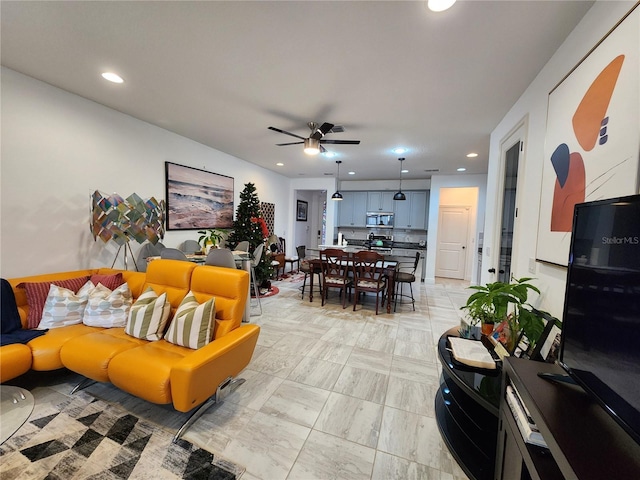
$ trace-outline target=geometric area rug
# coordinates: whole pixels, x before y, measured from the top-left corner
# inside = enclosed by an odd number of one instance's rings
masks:
[[[177,444],[172,443],[173,434],[150,422],[138,418],[117,405],[113,405],[97,399],[84,392],[79,392],[62,402],[37,405],[28,421],[10,438],[0,446],[0,476],[1,480],[16,479],[78,480],[83,479],[107,480],[126,479],[202,479],[231,480],[240,478],[245,469],[181,439]]]

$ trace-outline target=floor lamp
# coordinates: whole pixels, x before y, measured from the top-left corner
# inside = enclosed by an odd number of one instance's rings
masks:
[[[111,268],[113,268],[121,251],[124,246],[124,268],[128,270],[128,259],[129,255],[138,269],[129,243],[132,238],[140,244],[147,240],[155,245],[164,235],[165,204],[164,199],[158,202],[154,197],[144,200],[135,193],[124,199],[119,194],[106,195],[96,190],[91,196],[91,218],[90,227],[95,241],[99,238],[105,243],[113,241],[119,245]]]

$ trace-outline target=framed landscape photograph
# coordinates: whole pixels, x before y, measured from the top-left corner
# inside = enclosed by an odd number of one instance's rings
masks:
[[[219,229],[232,228],[233,224],[234,200],[234,178],[190,167],[180,165],[165,161],[166,185],[166,218],[167,230]]]
[[[308,202],[300,200],[297,200],[296,216],[296,220],[299,221],[307,221],[308,207]]]

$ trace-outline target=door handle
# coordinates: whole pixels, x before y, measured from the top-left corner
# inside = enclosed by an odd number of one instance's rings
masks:
[[[500,271],[499,269],[499,273],[501,274],[504,274],[505,272],[505,271],[501,269]]]
[[[491,268],[489,269],[488,270],[489,273],[494,273],[496,272],[495,268]]]

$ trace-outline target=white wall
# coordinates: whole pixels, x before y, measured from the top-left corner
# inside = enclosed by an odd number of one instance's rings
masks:
[[[566,268],[536,262],[534,273],[529,273],[529,261],[535,258],[544,151],[547,100],[548,94],[563,78],[616,23],[632,8],[634,2],[597,1],[587,14],[492,133],[491,137],[487,191],[487,212],[484,233],[484,245],[493,245],[499,218],[495,215],[499,211],[497,186],[500,158],[500,145],[514,127],[526,119],[528,124],[524,151],[525,169],[523,176],[526,180],[518,192],[518,237],[514,241],[512,260],[512,272],[516,277],[531,276],[537,278],[534,282],[542,291],[541,297],[535,300],[537,306],[560,318],[564,299]],[[482,283],[494,281],[496,277],[487,273],[485,266],[494,263],[497,252],[484,248]]]
[[[112,265],[118,246],[93,240],[89,227],[90,195],[97,189],[106,193],[116,192],[125,197],[134,192],[144,198],[152,196],[162,200],[165,196],[164,162],[168,161],[234,177],[235,209],[239,202],[239,195],[247,182],[255,183],[260,201],[276,204],[275,231],[284,232],[289,229],[290,207],[290,179],[157,127],[8,69],[2,67],[1,182],[0,198],[1,216],[0,268],[2,277],[16,277],[34,274]],[[163,244],[176,247],[185,239],[198,239],[195,231],[168,231]],[[114,266],[123,268],[122,253]],[[134,256],[139,245],[133,241]]]

